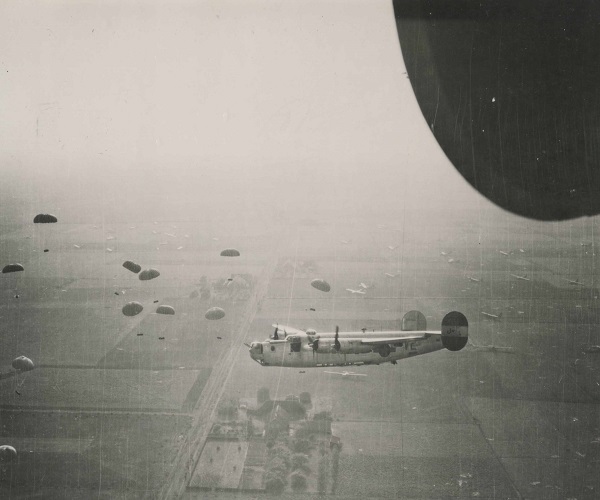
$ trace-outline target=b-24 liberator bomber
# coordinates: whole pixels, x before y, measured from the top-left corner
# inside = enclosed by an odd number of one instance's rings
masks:
[[[399,360],[444,349],[457,352],[466,346],[468,339],[468,320],[462,313],[454,311],[445,315],[441,323],[441,331],[428,331],[425,317],[420,311],[410,311],[402,318],[402,331],[389,331],[369,332],[365,329],[358,332],[340,332],[337,326],[335,333],[318,333],[313,329],[303,330],[275,324],[275,333],[265,341],[255,341],[248,345],[251,358],[264,366],[303,367],[318,367],[379,364],[389,362],[395,364]]]

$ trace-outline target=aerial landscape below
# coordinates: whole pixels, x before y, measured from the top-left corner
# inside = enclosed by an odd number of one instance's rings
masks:
[[[526,219],[495,206],[458,173],[435,140],[442,119],[455,132],[442,135],[464,156],[475,158],[465,138],[473,95],[458,89],[460,115],[436,106],[439,88],[428,80],[424,104],[440,121],[435,131],[424,118],[406,73],[392,2],[215,2],[37,2],[0,2],[0,110],[0,498],[115,499],[399,498],[590,499],[600,498],[600,283],[596,217],[551,221]],[[477,152],[486,157],[489,133],[481,128]],[[489,144],[518,146],[519,130],[507,141],[490,137]],[[503,150],[498,164],[520,152]],[[491,187],[501,193],[503,186],[492,174]],[[417,44],[419,30],[406,19]],[[429,64],[412,74],[428,76]],[[413,68],[420,60],[417,52],[409,59]],[[487,106],[485,120],[498,118]]]

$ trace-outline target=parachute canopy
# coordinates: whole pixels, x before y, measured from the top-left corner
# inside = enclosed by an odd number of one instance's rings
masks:
[[[36,223],[56,223],[57,221],[57,217],[53,215],[49,214],[37,214],[34,218],[33,222]]]
[[[15,448],[11,446],[7,445],[4,445],[0,446],[0,462],[8,462],[14,460],[17,456],[17,452]]]
[[[311,281],[311,286],[321,291],[325,292],[329,292],[331,288],[329,284],[325,280],[319,279],[315,279]]]
[[[240,252],[238,250],[231,248],[227,249],[225,249],[221,251],[220,255],[222,256],[229,257],[235,257],[240,256]]]
[[[157,308],[156,313],[161,314],[173,315],[176,313],[175,312],[174,308],[168,305],[161,305]]]
[[[34,369],[34,364],[31,359],[24,356],[19,356],[12,361],[12,367],[16,370],[25,371],[29,371]]]
[[[7,265],[2,269],[2,273],[8,273],[15,272],[24,271],[24,267],[20,264],[18,263],[14,263],[16,264],[11,264]]]
[[[142,280],[150,280],[155,278],[159,276],[160,272],[154,268],[150,268],[150,269],[142,271],[139,275],[139,279]]]
[[[211,320],[217,320],[221,319],[225,316],[225,312],[222,308],[216,307],[211,307],[205,314],[205,318]]]
[[[132,272],[137,274],[141,271],[141,267],[140,265],[128,260],[123,263],[122,266]]]
[[[135,316],[140,313],[143,309],[143,305],[139,303],[134,301],[126,304],[122,309],[123,314],[127,316]]]

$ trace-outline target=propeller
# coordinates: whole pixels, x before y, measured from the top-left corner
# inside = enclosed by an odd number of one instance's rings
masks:
[[[339,341],[339,326],[336,326],[336,331],[334,341],[334,348],[337,352],[338,351],[341,349],[341,345]]]
[[[317,351],[318,349],[319,343],[319,339],[314,339],[311,345],[313,351]]]
[[[246,347],[251,348],[251,345],[247,343],[243,342],[245,343],[243,343]]]

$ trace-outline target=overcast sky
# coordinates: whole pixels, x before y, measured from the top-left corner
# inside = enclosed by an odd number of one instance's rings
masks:
[[[80,199],[100,179],[142,180],[134,185],[138,191],[154,181],[174,180],[172,186],[190,188],[222,185],[231,194],[249,197],[276,193],[293,196],[293,200],[330,198],[337,203],[438,203],[440,191],[460,193],[468,204],[481,202],[443,155],[420,113],[403,65],[391,0],[348,1],[121,1],[7,1],[0,2],[0,159],[2,171],[33,184],[44,178],[44,189],[68,185],[78,186]],[[38,198],[45,195],[37,188],[31,188]]]

